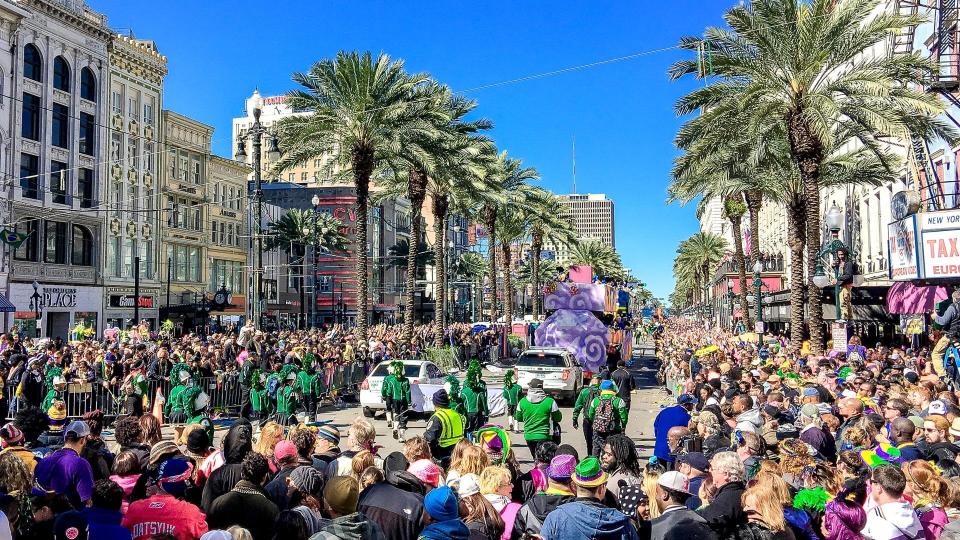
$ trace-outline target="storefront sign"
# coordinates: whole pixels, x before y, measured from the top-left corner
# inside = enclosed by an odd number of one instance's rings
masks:
[[[125,308],[134,308],[134,295],[111,295],[109,298],[110,307]],[[138,303],[140,308],[145,308],[149,309],[154,307],[154,298],[151,296],[146,296],[140,295]]]
[[[46,308],[73,308],[77,306],[77,288],[44,287],[42,297],[43,306]]]
[[[960,229],[924,231],[922,238],[923,262],[924,276],[931,279],[955,277],[960,275]]]
[[[960,210],[945,210],[947,211],[928,212],[917,215],[919,229],[925,232],[939,230],[960,229]]]
[[[889,276],[893,281],[906,281],[919,278],[919,248],[917,244],[916,216],[910,216],[888,225],[888,246]]]

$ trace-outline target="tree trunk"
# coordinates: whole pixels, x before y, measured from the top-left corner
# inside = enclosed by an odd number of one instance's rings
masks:
[[[747,282],[745,257],[743,249],[742,231],[741,226],[742,216],[728,217],[731,223],[735,250],[734,258],[738,269],[739,279],[739,300],[741,308],[741,314],[748,329],[753,327],[750,315],[747,302]]]
[[[496,239],[496,222],[497,210],[495,206],[489,205],[484,208],[484,220],[488,238],[488,254],[489,262],[488,266],[490,295],[490,322],[496,322],[498,318],[497,294]]]
[[[415,323],[415,297],[416,279],[418,267],[419,243],[422,227],[421,221],[422,215],[422,207],[425,199],[427,179],[426,175],[417,170],[411,169],[408,175],[408,197],[411,203],[411,230],[408,245],[407,264],[405,280],[404,303],[406,307],[404,322],[401,339],[401,343],[405,344],[412,352]]]
[[[532,235],[531,250],[531,280],[533,293],[532,296],[532,314],[534,320],[539,320],[539,316],[541,307],[541,286],[539,273],[540,269],[540,257],[542,249],[543,235],[538,231],[534,231]]]
[[[513,316],[513,303],[515,295],[512,284],[512,275],[511,266],[512,256],[510,244],[502,244],[503,254],[504,290],[504,305],[505,319],[509,333],[512,324]]]
[[[789,353],[799,353],[804,335],[803,329],[804,317],[803,301],[805,288],[804,277],[804,232],[805,212],[801,201],[797,200],[787,206],[788,229],[787,233],[791,259],[790,282],[790,304],[791,308],[790,323],[790,338]]]
[[[752,268],[753,264],[760,259],[759,232],[759,214],[762,204],[762,193],[755,190],[746,191],[745,198],[748,211],[751,230],[750,247],[750,267]]]
[[[433,200],[434,232],[435,239],[434,246],[434,264],[436,269],[435,300],[435,306],[434,323],[437,330],[435,334],[435,344],[442,347],[446,313],[446,270],[445,266],[446,256],[446,222],[449,206],[449,200],[445,197],[437,198],[436,196]]]
[[[374,153],[372,148],[361,148],[353,148],[352,155],[352,163],[357,202],[355,250],[356,262],[356,293],[357,321],[356,336],[362,347],[366,348],[368,324],[368,275],[369,259],[367,247],[368,241],[368,230],[367,226],[368,210],[369,183],[374,167]]]
[[[806,264],[807,268],[808,312],[811,354],[821,355],[824,350],[824,342],[822,296],[813,282],[820,246],[820,213],[819,170],[823,157],[823,148],[803,115],[802,110],[791,110],[786,118],[792,157],[797,165],[802,182],[803,200],[805,207]]]

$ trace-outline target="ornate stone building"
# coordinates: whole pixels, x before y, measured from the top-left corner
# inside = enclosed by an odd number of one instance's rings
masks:
[[[164,151],[160,138],[160,112],[162,108],[163,83],[167,70],[167,58],[159,53],[154,42],[116,34],[110,42],[109,158],[104,185],[107,225],[103,253],[105,263],[103,269],[105,292],[104,302],[105,318],[108,325],[126,328],[133,322],[135,301],[140,306],[140,320],[146,320],[152,328],[157,328],[160,289],[158,256],[159,206],[158,184],[160,156]],[[139,266],[139,297],[134,296],[135,271]]]
[[[239,322],[241,316],[245,313],[248,271],[247,260],[250,238],[247,228],[247,177],[251,168],[242,163],[211,155],[208,166],[208,218],[206,222],[209,232],[208,259],[208,291],[216,291],[224,288],[231,293],[230,307],[221,312],[211,312],[211,317],[222,324]]]

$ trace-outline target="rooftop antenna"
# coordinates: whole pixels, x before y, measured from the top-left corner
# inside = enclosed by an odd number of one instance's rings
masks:
[[[572,189],[572,194],[577,194],[576,179],[576,159],[575,138],[575,134],[572,141],[572,178],[573,182]]]

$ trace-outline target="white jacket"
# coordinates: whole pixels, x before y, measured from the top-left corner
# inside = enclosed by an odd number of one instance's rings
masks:
[[[864,537],[873,540],[918,540],[924,538],[923,530],[919,518],[910,504],[904,501],[895,501],[873,508],[867,514],[867,522],[865,528],[860,532]]]

